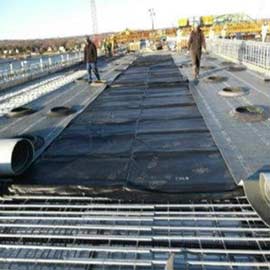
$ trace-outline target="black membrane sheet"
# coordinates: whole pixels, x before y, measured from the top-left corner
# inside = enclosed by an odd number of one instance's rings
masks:
[[[47,186],[69,187],[91,188],[97,192],[111,189],[133,191],[131,190],[151,191],[169,193],[181,193],[224,192],[234,190],[236,186],[216,145],[198,109],[190,92],[188,84],[179,72],[171,57],[167,55],[152,55],[140,57],[78,117],[73,121],[44,153],[32,166],[25,175],[14,181],[22,187]]]

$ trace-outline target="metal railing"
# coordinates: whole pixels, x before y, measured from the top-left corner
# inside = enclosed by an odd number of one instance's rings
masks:
[[[43,58],[41,57],[33,60],[17,61],[10,62],[9,64],[5,64],[7,67],[0,69],[0,84],[8,82],[19,79],[37,75],[47,72],[58,70],[62,68],[70,66],[74,64],[78,63],[83,60],[83,52],[78,52],[76,53],[70,53],[52,56],[51,57]]]
[[[247,64],[259,69],[264,72],[270,74],[270,43],[266,43],[253,41],[233,40],[221,39],[216,39],[214,40],[207,40],[207,46],[209,51],[216,54],[244,64]]]

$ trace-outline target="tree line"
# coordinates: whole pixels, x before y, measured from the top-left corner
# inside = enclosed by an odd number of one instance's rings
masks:
[[[48,50],[52,52],[58,52],[60,48],[64,48],[67,51],[79,50],[85,42],[85,36],[77,36],[79,37],[57,38],[45,39],[23,40],[0,40],[0,56],[6,53],[11,54],[28,54],[35,53],[42,54],[48,52]],[[106,37],[106,34],[97,36],[97,39],[101,40]]]

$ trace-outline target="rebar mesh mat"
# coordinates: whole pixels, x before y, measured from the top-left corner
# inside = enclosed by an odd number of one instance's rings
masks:
[[[237,270],[241,269],[250,270],[260,269],[269,270],[270,262],[270,231],[250,205],[246,197],[238,197],[228,200],[210,200],[190,201],[186,204],[182,202],[173,204],[167,203],[144,203],[143,201],[130,203],[126,201],[111,200],[106,198],[41,196],[10,196],[0,200],[0,269],[19,270],[37,269],[44,270],[81,270],[98,269],[107,270],[115,269],[132,270],[164,270],[169,258],[174,254],[173,269],[202,270]]]

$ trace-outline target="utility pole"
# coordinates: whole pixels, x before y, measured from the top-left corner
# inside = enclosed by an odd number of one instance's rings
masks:
[[[152,30],[156,29],[155,28],[154,22],[154,18],[156,15],[155,10],[153,8],[149,8],[151,9],[148,9],[148,13],[149,12],[152,24]]]
[[[93,34],[95,37],[98,33],[98,26],[97,15],[96,2],[95,0],[91,0],[91,11],[92,27]]]

